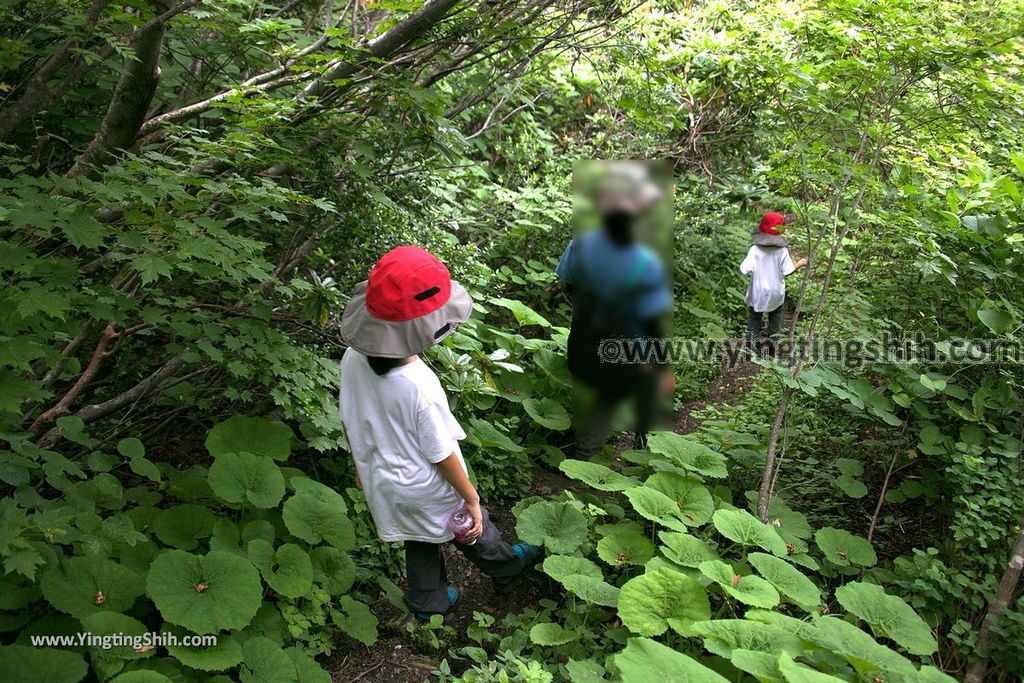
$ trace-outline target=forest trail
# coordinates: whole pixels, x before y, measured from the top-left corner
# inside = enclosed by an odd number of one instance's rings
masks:
[[[488,613],[498,625],[505,616],[528,608],[537,610],[539,601],[545,598],[556,599],[559,593],[553,582],[536,572],[521,584],[517,592],[510,595],[496,593],[487,577],[482,574],[449,543],[444,549],[450,582],[462,591],[461,603],[445,623],[456,631],[442,652],[433,652],[413,642],[405,630],[406,621],[388,601],[382,598],[373,606],[381,623],[380,637],[372,647],[357,646],[344,654],[338,652],[323,665],[336,683],[422,683],[439,664],[446,652],[475,643],[466,638],[466,629],[473,621],[473,612]],[[759,368],[754,363],[743,362],[731,367],[725,365],[710,385],[707,397],[684,403],[673,415],[672,426],[674,432],[684,435],[695,431],[701,426],[694,415],[708,406],[729,405],[737,401],[750,386]],[[537,468],[527,495],[549,496],[566,489],[585,489],[585,485],[549,468]],[[515,520],[509,509],[489,508],[492,519],[507,540],[515,538]],[[615,441],[616,452],[631,448],[631,434],[622,432]]]

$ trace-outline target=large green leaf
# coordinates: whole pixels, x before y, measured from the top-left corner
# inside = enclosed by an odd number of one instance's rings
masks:
[[[600,464],[585,461],[566,459],[559,464],[559,469],[569,477],[582,482],[595,489],[603,491],[623,491],[639,484],[636,479],[622,475]]]
[[[550,555],[544,559],[541,569],[550,576],[560,582],[571,576],[588,576],[593,578],[602,579],[603,575],[601,568],[591,560],[577,556],[557,555]]]
[[[332,680],[331,675],[320,666],[313,657],[307,654],[298,646],[286,648],[285,652],[292,661],[296,671],[298,683],[331,683]]]
[[[88,671],[88,666],[81,654],[61,649],[18,645],[0,645],[0,667],[4,680],[14,682],[61,683],[76,683],[84,678]]]
[[[317,544],[324,540],[341,550],[352,550],[355,545],[355,533],[351,522],[347,516],[344,499],[338,493],[323,485],[308,479],[301,478],[291,480],[291,484],[296,488],[296,493],[285,502],[282,511],[285,526],[292,535],[311,544]]]
[[[372,645],[376,642],[378,635],[378,621],[367,605],[346,595],[340,598],[339,603],[341,610],[332,610],[331,615],[333,623],[349,636],[368,646]]]
[[[759,577],[751,575],[743,576],[736,574],[731,566],[722,560],[711,560],[702,563],[699,567],[701,573],[716,582],[725,592],[741,602],[755,607],[768,608],[776,606],[780,599],[778,593],[770,583]]]
[[[247,453],[227,453],[218,457],[210,468],[208,476],[208,483],[216,495],[224,501],[237,504],[247,502],[258,508],[273,508],[280,502],[285,493],[285,480],[280,468],[271,458]]]
[[[650,476],[643,485],[659,491],[663,493],[677,504],[682,521],[686,524],[693,526],[702,525],[709,521],[714,509],[714,502],[711,494],[705,486],[696,480],[685,477],[675,472],[658,472]]]
[[[272,589],[284,597],[295,599],[308,594],[312,587],[313,569],[309,554],[296,544],[284,544],[275,551],[271,544],[261,539],[254,539],[248,543],[248,558],[259,569],[263,578]]]
[[[614,656],[614,663],[620,673],[622,683],[650,683],[655,680],[664,683],[729,683],[727,679],[688,656],[648,638],[630,638],[625,649]]]
[[[238,665],[242,660],[243,656],[242,647],[239,641],[232,635],[224,633],[218,634],[216,645],[205,645],[187,646],[183,645],[185,637],[194,637],[193,633],[176,625],[165,624],[163,630],[172,634],[178,638],[177,644],[167,646],[168,653],[189,668],[210,672],[224,671]]]
[[[243,646],[243,661],[238,673],[239,680],[243,683],[299,683],[295,665],[292,660],[285,652],[279,643],[267,637],[257,636],[248,639]]]
[[[687,533],[671,532],[662,531],[659,536],[664,544],[662,551],[667,558],[683,566],[696,568],[704,561],[718,559],[718,554],[704,541]]]
[[[588,528],[586,519],[582,513],[569,503],[553,501],[543,501],[530,506],[518,514],[516,530],[520,538],[531,544],[542,545],[551,553],[572,553],[587,539]]]
[[[470,427],[468,431],[471,437],[475,438],[484,449],[491,449],[495,448],[517,454],[526,450],[489,422],[471,416],[468,421]]]
[[[578,639],[580,635],[579,631],[566,629],[557,624],[547,622],[537,624],[532,627],[529,632],[530,639],[534,644],[544,646],[556,646],[563,645]]]
[[[158,671],[149,669],[136,669],[122,673],[111,679],[111,683],[174,683],[174,679]]]
[[[895,677],[906,677],[902,680],[914,680],[916,673],[913,664],[901,655],[879,643],[870,635],[848,622],[838,617],[819,617],[814,623],[814,628],[807,634],[811,642],[834,652],[851,664],[863,676],[872,677],[880,673],[888,680],[885,674]]]
[[[887,594],[881,586],[862,582],[851,582],[842,586],[835,591],[836,598],[846,610],[868,623],[876,635],[888,637],[912,654],[924,656],[930,655],[937,650],[937,641],[926,622],[906,603],[901,598]]]
[[[697,442],[673,432],[664,431],[651,433],[648,437],[648,449],[652,452],[664,455],[683,468],[706,477],[717,478],[723,478],[727,476],[726,460],[725,456]]]
[[[834,564],[841,566],[850,566],[851,564],[863,567],[872,566],[877,563],[877,556],[870,543],[865,539],[840,529],[825,527],[816,532],[814,537],[825,558]]]
[[[109,613],[95,613],[81,620],[82,628],[96,638],[111,638],[104,646],[92,646],[91,658],[95,664],[97,659],[116,659],[121,660],[145,658],[154,655],[153,650],[135,646],[132,639],[137,639],[144,646],[143,637],[151,631],[143,623],[132,617],[123,614]],[[116,642],[113,638],[117,638],[120,642]],[[115,666],[120,669],[120,663]]]
[[[619,593],[619,589],[606,583],[603,579],[602,569],[590,560],[578,556],[553,555],[546,558],[541,567],[544,572],[564,585],[567,590],[587,602],[612,607],[616,606]]]
[[[632,529],[623,528],[615,530],[603,537],[598,543],[597,549],[599,557],[610,565],[619,566],[630,564],[639,565],[644,565],[653,557],[655,548],[654,543],[640,532]]]
[[[287,459],[290,452],[293,435],[291,429],[282,422],[265,420],[260,418],[236,415],[212,428],[205,442],[206,447],[213,456],[218,457],[228,453],[244,452],[265,456],[282,461]]]
[[[522,302],[505,298],[490,298],[490,303],[507,309],[512,312],[515,318],[520,325],[538,325],[547,328],[551,327],[551,323],[538,313]]]
[[[756,546],[779,556],[786,556],[787,550],[785,542],[774,528],[765,524],[749,513],[740,509],[734,510],[719,510],[714,513],[713,522],[716,529],[721,535],[737,543],[747,546]]]
[[[684,635],[688,635],[687,627],[693,622],[710,619],[710,604],[703,586],[693,578],[675,571],[660,569],[632,578],[622,587],[618,599],[618,613],[622,623],[635,633],[647,636],[660,635],[670,628]]]
[[[625,493],[636,512],[646,519],[653,521],[668,528],[682,532],[686,532],[686,525],[680,518],[680,510],[673,500],[660,491],[646,486],[640,486],[628,489]]]
[[[758,651],[738,648],[731,651],[729,659],[733,666],[740,670],[750,674],[759,681],[781,681],[781,674],[778,669],[776,655]]]
[[[331,546],[320,546],[310,550],[310,559],[312,564],[315,580],[322,585],[333,596],[339,596],[347,593],[355,582],[356,574],[356,565],[348,554]]]
[[[244,628],[253,618],[261,604],[263,590],[258,570],[247,560],[229,552],[213,551],[204,556],[196,556],[180,550],[169,550],[163,552],[154,559],[147,578],[147,591],[166,620],[201,634]]]
[[[1004,310],[998,309],[979,309],[977,313],[978,318],[988,329],[997,334],[1001,334],[1009,330],[1013,325],[1013,318],[1009,313]]]
[[[770,583],[783,595],[798,605],[810,611],[815,610],[821,603],[821,591],[811,580],[787,561],[772,555],[755,552],[747,555],[747,561]]]
[[[607,583],[603,579],[582,575],[574,575],[564,579],[563,584],[568,591],[589,603],[610,607],[615,607],[618,603],[620,589]]]
[[[795,655],[802,653],[803,645],[799,638],[773,625],[742,619],[715,619],[693,623],[690,628],[693,635],[703,637],[705,646],[708,650],[724,658],[730,658],[734,649],[752,650],[776,655],[782,651],[789,652]]]
[[[114,561],[94,556],[75,556],[61,560],[60,566],[43,573],[40,582],[40,588],[43,595],[54,608],[80,619],[99,613],[117,613],[126,611],[145,590],[143,578],[126,567]]]
[[[545,397],[540,399],[534,398],[529,398],[522,401],[523,408],[532,419],[542,426],[555,431],[562,431],[568,429],[571,425],[571,419],[567,410],[558,402],[550,398]]]
[[[183,550],[192,550],[198,548],[200,540],[210,536],[217,518],[207,506],[195,504],[183,504],[174,506],[162,511],[153,522],[152,527],[158,539],[167,545]]]
[[[778,663],[778,667],[785,679],[786,683],[843,683],[844,679],[814,670],[795,661],[794,656],[787,652],[783,652],[779,654]]]

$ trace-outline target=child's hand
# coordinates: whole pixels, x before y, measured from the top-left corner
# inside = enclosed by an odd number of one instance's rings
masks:
[[[483,532],[483,517],[479,501],[478,499],[476,502],[472,503],[467,502],[466,507],[472,517],[474,524],[467,534],[468,539],[475,539],[480,537]]]

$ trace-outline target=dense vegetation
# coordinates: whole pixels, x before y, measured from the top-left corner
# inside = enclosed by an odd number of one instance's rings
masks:
[[[1017,680],[1024,675],[1024,606],[1010,554],[1024,555],[1024,490],[1021,486],[1022,380],[1020,363],[764,363],[751,389],[732,405],[707,408],[694,434],[660,433],[645,450],[585,463],[570,458],[570,382],[563,356],[570,306],[557,290],[553,267],[571,233],[572,163],[587,158],[668,158],[675,170],[675,335],[721,341],[743,330],[743,281],[736,269],[759,211],[776,207],[797,215],[794,247],[813,262],[789,291],[797,308],[793,339],[981,338],[1019,342],[1024,313],[1024,4],[1018,1],[810,0],[731,1],[423,0],[15,0],[0,7],[0,271],[0,675],[6,680],[326,681],[325,656],[375,642],[379,624],[371,605],[398,590],[401,549],[376,540],[337,419],[338,316],[352,286],[390,246],[415,242],[440,256],[477,299],[474,318],[429,355],[469,436],[464,452],[484,499],[515,508],[520,535],[546,547],[543,567],[560,597],[497,622],[481,614],[467,638],[453,639],[436,623],[440,679],[535,681],[668,680],[857,681]],[[219,633],[216,648],[31,648],[32,635],[96,633]],[[677,364],[677,400],[700,398],[719,365],[713,360]],[[586,487],[517,503],[540,468],[557,469]]]

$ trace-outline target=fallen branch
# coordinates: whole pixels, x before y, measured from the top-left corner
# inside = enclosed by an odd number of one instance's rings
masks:
[[[109,323],[105,327],[86,367],[72,386],[56,404],[38,416],[29,429],[29,433],[36,433],[45,425],[70,412],[70,405],[94,379],[103,360],[114,352],[111,346],[121,335],[115,328],[113,323]]]

